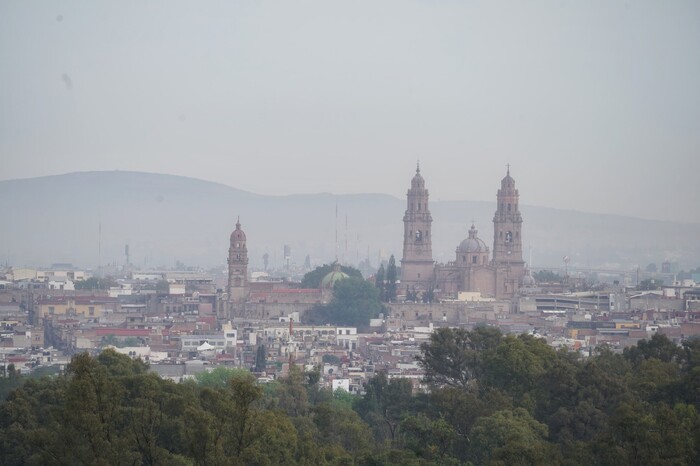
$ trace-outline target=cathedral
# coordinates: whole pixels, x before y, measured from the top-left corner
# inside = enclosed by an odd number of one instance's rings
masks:
[[[454,261],[443,264],[436,264],[432,256],[432,218],[429,207],[429,193],[425,186],[425,181],[420,172],[418,165],[407,194],[407,208],[403,219],[404,227],[403,257],[401,261],[401,287],[417,293],[433,292],[442,296],[455,296],[460,292],[480,292],[482,296],[503,299],[513,298],[526,275],[526,269],[522,254],[522,217],[519,210],[519,194],[509,168],[497,194],[497,206],[493,221],[494,230],[492,254],[484,241],[479,238],[477,229],[472,225],[467,237],[456,248]]]

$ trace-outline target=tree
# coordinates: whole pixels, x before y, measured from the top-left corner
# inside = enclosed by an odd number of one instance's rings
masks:
[[[457,434],[452,426],[442,418],[433,420],[422,414],[416,416],[412,415],[405,416],[401,422],[401,429],[405,434],[407,447],[412,450],[420,457],[430,460],[437,461],[438,464],[443,464],[458,463],[454,459],[449,457],[448,453],[452,448],[454,441],[458,438]]]
[[[397,291],[397,269],[395,259],[393,253],[389,260],[386,272],[386,293],[385,302],[391,302],[396,299]]]
[[[369,451],[371,447],[371,440],[367,426],[353,410],[341,403],[327,402],[321,402],[312,408],[314,423],[318,429],[320,444],[334,447],[338,450],[347,452],[356,457]],[[338,462],[332,464],[356,464],[356,462]]]
[[[252,374],[247,370],[239,368],[234,368],[218,367],[210,371],[203,371],[196,374],[194,378],[198,385],[202,387],[207,387],[215,389],[225,389],[228,385],[231,379],[255,380]]]
[[[111,287],[115,287],[119,286],[118,282],[111,277],[108,276],[104,277],[91,277],[85,280],[77,281],[73,284],[76,290],[106,290]]]
[[[645,271],[651,273],[655,273],[657,272],[657,268],[656,264],[652,263],[651,263],[646,266]]]
[[[625,358],[632,363],[635,367],[640,365],[643,360],[654,358],[664,362],[673,362],[680,364],[684,354],[683,349],[675,344],[663,334],[655,333],[650,340],[640,340],[636,346],[628,347],[623,350],[623,354]]]
[[[291,364],[287,376],[280,378],[277,387],[278,406],[291,417],[297,417],[307,414],[309,407],[307,384],[308,380],[304,372],[297,365]]]
[[[439,386],[444,385],[466,389],[472,389],[476,387],[477,380],[484,372],[484,361],[486,352],[492,351],[500,344],[501,334],[498,329],[487,327],[480,327],[470,331],[459,329],[441,328],[431,334],[429,342],[421,344],[421,355],[415,357],[425,370],[425,380]]]
[[[512,411],[499,411],[490,416],[481,418],[477,420],[471,435],[472,440],[471,451],[476,464],[508,464],[529,465],[556,464],[558,460],[558,452],[554,446],[546,441],[548,430],[547,426],[537,421],[523,408],[517,408]]]
[[[638,290],[645,291],[655,290],[659,289],[662,284],[663,286],[663,280],[659,279],[649,278],[650,279],[645,279],[640,282],[638,286]]]
[[[164,279],[157,281],[155,288],[158,293],[164,294],[168,294],[170,290],[170,285],[168,281]]]
[[[322,357],[322,362],[334,365],[338,365],[341,362],[339,357],[332,354],[324,354]]]
[[[406,285],[406,289],[405,300],[408,302],[417,302],[418,300],[418,294],[415,288],[416,287],[411,287],[410,290],[408,285]]]
[[[313,270],[305,274],[300,285],[303,288],[320,288],[322,279],[329,273],[332,271],[333,267],[330,263],[317,267]],[[341,266],[341,271],[350,277],[354,277],[362,279],[362,275],[359,270],[349,266]]]
[[[563,283],[563,277],[557,273],[553,272],[549,270],[543,270],[533,273],[533,278],[539,283]]]
[[[380,300],[385,301],[386,284],[384,264],[381,264],[379,269],[375,277],[375,285],[379,291]]]
[[[524,395],[537,387],[541,378],[545,375],[547,369],[553,362],[556,357],[556,353],[544,340],[528,335],[522,335],[516,336],[509,335],[502,338],[495,350],[486,354],[484,360],[485,373],[483,378],[489,385],[503,391],[518,400],[523,400]]]
[[[369,324],[369,320],[375,317],[384,309],[379,299],[379,291],[370,283],[362,279],[351,277],[336,282],[334,286],[334,296],[330,303],[314,307],[305,314],[305,321],[314,324],[327,324],[360,326]]]
[[[265,345],[259,345],[256,351],[255,370],[257,372],[264,372],[266,369],[267,357],[267,353]]]
[[[431,284],[428,289],[423,293],[422,297],[422,301],[425,303],[429,303],[433,302],[435,298],[434,288]]]
[[[401,378],[388,379],[386,372],[381,371],[365,384],[365,395],[357,403],[356,409],[360,414],[375,430],[375,435],[378,440],[390,439],[393,443],[396,437],[397,430],[403,414],[409,409],[412,397],[412,385],[410,380]]]

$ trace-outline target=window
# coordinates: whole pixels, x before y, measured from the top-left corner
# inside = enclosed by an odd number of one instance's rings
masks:
[[[507,205],[507,211],[510,212],[511,212],[511,205],[509,202]]]
[[[94,306],[89,306],[89,314],[90,316],[94,316],[95,310]]]
[[[475,254],[472,258],[472,263],[475,264],[477,263],[477,257]]]

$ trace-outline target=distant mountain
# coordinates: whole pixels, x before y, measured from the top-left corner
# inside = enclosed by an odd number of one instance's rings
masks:
[[[0,181],[0,260],[17,266],[28,265],[44,266],[57,262],[70,262],[83,267],[112,263],[124,264],[124,246],[129,243],[132,263],[141,266],[172,266],[177,260],[189,265],[225,265],[229,237],[238,216],[247,235],[251,267],[261,267],[263,253],[269,253],[271,266],[282,265],[284,243],[292,247],[292,261],[301,264],[308,253],[315,264],[331,261],[336,255],[352,264],[368,257],[375,265],[380,254],[401,257],[405,200],[379,194],[335,195],[326,193],[306,195],[272,196],[257,195],[220,184],[180,176],[115,171],[111,172],[87,172],[20,180]],[[525,260],[531,255],[533,266],[560,266],[563,255],[571,257],[571,265],[625,268],[672,259],[687,268],[700,265],[700,225],[644,220],[622,216],[593,214],[529,206],[522,205]],[[464,238],[473,219],[487,245],[492,245],[492,220],[496,202],[449,201],[430,203],[433,219],[433,253],[437,261],[453,260],[455,247]],[[522,201],[527,203],[527,187],[521,185]]]

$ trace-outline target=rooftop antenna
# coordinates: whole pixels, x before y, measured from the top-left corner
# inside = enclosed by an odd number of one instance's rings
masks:
[[[338,202],[336,197],[335,212],[335,262],[338,262],[338,251],[339,247],[338,242]]]
[[[348,262],[348,217],[346,212],[345,219],[345,233],[344,237],[345,247],[343,258],[343,261],[346,265]]]
[[[98,275],[100,276],[102,275],[101,256],[101,234],[102,230],[101,225],[101,220],[99,220],[98,229]]]

